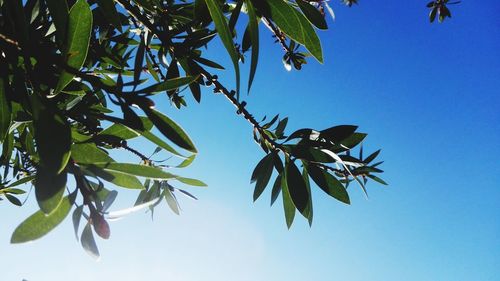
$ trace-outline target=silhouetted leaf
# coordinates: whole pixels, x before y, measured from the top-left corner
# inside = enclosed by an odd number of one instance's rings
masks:
[[[351,136],[355,132],[358,127],[357,126],[347,125],[338,125],[340,126],[336,126],[320,131],[320,138],[324,138],[337,144],[341,142],[343,140]]]
[[[53,21],[56,28],[56,36],[58,44],[61,45],[66,42],[67,30],[67,26],[69,11],[67,0],[47,0],[46,3]]]
[[[313,6],[306,1],[300,0],[295,1],[302,12],[310,22],[318,28],[324,30],[328,29],[327,24],[324,17],[318,10],[318,9]]]
[[[308,170],[309,174],[315,183],[325,192],[336,199],[347,204],[350,204],[349,196],[345,188],[339,180],[327,172],[313,165],[309,165]]]
[[[153,85],[146,88],[135,91],[138,93],[151,93],[167,91],[179,88],[180,87],[187,85],[195,81],[198,77],[189,76],[187,77],[183,77],[173,78]]]
[[[286,174],[287,173],[285,173],[280,181],[281,182],[282,192],[282,197],[285,216],[286,223],[288,228],[290,228],[293,222],[295,215],[295,207],[293,201],[292,203],[292,198],[287,185],[288,180]]]
[[[303,179],[302,175],[297,167],[294,162],[290,161],[286,166],[286,179],[287,177],[286,185],[291,197],[294,204],[299,211],[299,212],[303,213],[307,206],[309,201],[310,194],[309,194],[305,183]]]
[[[73,212],[72,217],[73,226],[75,234],[76,240],[79,241],[78,229],[79,229],[80,222],[83,212],[83,205],[79,205]]]
[[[149,108],[143,108],[146,114],[162,134],[178,146],[187,150],[194,153],[198,153],[193,143],[189,137],[179,125],[165,115],[153,109]]]
[[[258,19],[255,10],[251,1],[249,0],[245,0],[246,6],[248,11],[249,23],[248,28],[251,42],[252,46],[252,51],[250,71],[249,77],[248,88],[248,92],[249,92],[254,79],[257,67],[258,62],[259,50],[259,40]]]
[[[167,202],[168,205],[173,212],[178,215],[180,214],[178,203],[176,197],[175,199],[175,195],[171,192],[169,188],[165,188],[165,198]]]
[[[251,178],[251,183],[256,182],[256,183],[253,195],[253,200],[256,201],[260,196],[267,186],[273,171],[275,153],[269,153],[258,163],[253,172]]]
[[[2,143],[8,133],[10,124],[11,122],[11,110],[10,101],[8,101],[6,92],[6,88],[5,82],[3,77],[0,77],[0,143]]]

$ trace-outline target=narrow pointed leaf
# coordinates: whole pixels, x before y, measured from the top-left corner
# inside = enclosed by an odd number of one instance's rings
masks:
[[[248,91],[249,93],[254,79],[257,67],[259,54],[259,40],[258,19],[255,10],[251,1],[249,0],[245,0],[246,5],[248,12],[249,21],[249,25],[248,29],[249,31],[252,48],[251,64],[250,69],[249,79],[248,86]]]
[[[96,176],[104,180],[112,183],[118,186],[133,189],[144,189],[142,183],[134,176],[110,170],[107,170],[91,165],[87,166],[84,166],[84,170],[91,175]]]
[[[73,144],[71,147],[71,152],[73,160],[78,164],[91,164],[97,162],[115,162],[109,155],[92,143],[83,143],[81,144]]]
[[[302,0],[295,1],[302,12],[311,23],[318,28],[324,30],[328,29],[324,16],[318,11],[319,10],[307,2]]]
[[[192,83],[197,79],[198,79],[198,76],[188,76],[186,77],[180,77],[169,79],[165,81],[161,82],[140,90],[136,91],[138,93],[149,93],[162,92],[176,89],[183,86],[188,85]]]
[[[81,244],[85,251],[96,260],[99,259],[100,255],[95,241],[90,223],[87,223],[82,233],[81,238]]]
[[[317,167],[313,165],[309,165],[308,170],[309,174],[315,183],[326,193],[338,200],[346,204],[350,204],[349,196],[345,188],[339,180],[324,170]]]
[[[227,20],[222,11],[219,5],[219,1],[215,0],[205,0],[208,9],[211,17],[214,22],[216,29],[223,44],[230,56],[235,70],[236,78],[236,87],[237,97],[239,97],[240,81],[240,72],[238,63],[239,59],[238,55],[236,51],[234,43],[232,39],[232,33],[228,25]]]
[[[47,0],[46,3],[53,21],[56,28],[56,35],[58,44],[62,44],[66,41],[67,31],[67,26],[69,11],[67,0]]]
[[[171,141],[180,147],[197,154],[197,151],[193,143],[189,137],[181,127],[172,120],[165,115],[151,108],[143,108],[146,114],[161,133]]]
[[[73,226],[75,234],[76,240],[79,241],[79,237],[78,233],[80,222],[83,212],[83,205],[79,205],[73,212],[72,217]]]
[[[135,164],[125,163],[116,163],[112,162],[110,163],[94,163],[90,165],[96,167],[97,167],[102,169],[106,171],[110,171],[124,174],[133,176],[137,176],[149,178],[154,179],[169,179],[176,178],[176,176],[172,174],[163,171],[159,168],[148,166]]]
[[[302,175],[297,167],[294,162],[289,162],[286,166],[287,188],[290,193],[292,200],[294,204],[302,214],[306,208],[308,204],[310,195],[308,191],[305,183],[303,179]]]
[[[202,187],[206,187],[207,185],[207,184],[199,180],[190,178],[180,177],[176,177],[175,179],[180,182],[188,185]]]
[[[287,183],[287,179],[286,172],[281,180],[282,188],[282,197],[285,216],[286,223],[288,228],[290,228],[293,223],[293,222],[295,215],[295,207],[290,194]]]
[[[253,200],[256,201],[260,196],[267,186],[273,171],[274,165],[274,153],[269,153],[259,162],[254,170],[251,178],[251,182],[256,182],[256,183],[253,195]]]
[[[9,127],[11,122],[11,110],[10,101],[8,101],[6,93],[6,85],[3,77],[0,77],[0,143],[4,143],[3,142],[9,131]]]
[[[286,2],[282,0],[268,0],[267,2],[271,14],[270,17],[278,26],[282,31],[292,39],[305,46],[314,57],[321,63],[323,63],[323,55],[320,41],[314,29],[304,15],[291,6]]]
[[[171,192],[169,188],[166,188],[165,191],[165,198],[167,202],[168,205],[173,212],[178,215],[180,214],[178,203],[176,197],[175,199],[175,195]]]
[[[98,0],[98,4],[101,9],[102,9],[103,13],[106,17],[105,17],[107,21],[120,31],[122,31],[122,25],[120,19],[120,17],[115,6],[114,0]]]
[[[86,0],[78,0],[72,7],[69,13],[67,33],[66,40],[65,62],[68,67],[74,70],[79,70],[83,65],[87,55],[92,27],[92,12]],[[54,94],[58,94],[62,90],[69,84],[75,75],[67,72],[68,71],[63,71],[60,76]]]
[[[282,178],[281,175],[278,175],[276,178],[274,183],[273,186],[271,194],[271,201],[270,205],[272,206],[278,197],[280,193],[282,188],[280,187],[282,186],[281,181]]]

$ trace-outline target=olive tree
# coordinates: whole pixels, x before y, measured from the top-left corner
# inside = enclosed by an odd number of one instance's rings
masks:
[[[20,195],[33,190],[40,210],[29,217],[16,228],[11,239],[11,243],[21,243],[40,238],[53,229],[71,213],[76,235],[85,249],[94,256],[99,255],[93,234],[105,239],[110,237],[109,219],[142,209],[153,209],[162,202],[166,202],[173,212],[179,213],[177,197],[181,195],[196,198],[178,185],[205,186],[202,181],[171,173],[171,167],[183,168],[189,166],[195,158],[197,150],[187,133],[159,107],[155,107],[155,100],[168,98],[171,105],[179,109],[188,106],[187,91],[198,104],[202,99],[202,87],[208,87],[225,98],[250,125],[254,139],[265,154],[250,176],[255,184],[253,200],[257,200],[266,188],[270,186],[272,204],[281,195],[286,224],[290,228],[297,212],[312,223],[313,207],[311,188],[319,188],[334,199],[346,204],[350,203],[347,187],[351,184],[358,185],[365,193],[368,180],[386,184],[377,174],[382,172],[379,167],[382,162],[376,160],[380,150],[363,155],[361,143],[367,135],[357,131],[357,126],[341,125],[316,129],[306,128],[286,133],[288,118],[258,118],[252,115],[241,97],[250,91],[258,65],[260,36],[273,36],[278,46],[283,49],[284,68],[300,70],[308,58],[323,63],[323,51],[316,31],[328,29],[325,15],[335,15],[326,1],[284,0],[184,0],[0,0],[0,140],[2,147],[0,162],[0,199],[21,206]],[[236,85],[226,85],[215,73],[224,67],[205,54],[216,37],[222,43],[232,64]],[[108,212],[120,188],[135,189],[138,195],[134,207],[120,212]],[[435,0],[428,4],[431,23],[437,15],[440,22],[450,15],[446,0]],[[158,147],[153,153],[129,145],[127,140],[140,138]],[[119,150],[138,158],[134,163],[115,162],[110,153]],[[249,53],[249,74],[247,87],[241,90],[240,68],[246,66],[245,53]],[[176,157],[167,164],[151,159],[156,153],[166,153]],[[342,0],[349,7],[358,2],[354,0]]]

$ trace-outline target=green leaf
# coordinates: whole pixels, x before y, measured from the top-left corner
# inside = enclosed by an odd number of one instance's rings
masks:
[[[37,95],[33,94],[31,97],[31,102],[33,113],[34,122],[33,123],[35,131],[34,136],[36,141],[38,153],[40,157],[40,163],[46,170],[56,174],[60,173],[65,168],[70,156],[71,142],[72,142],[71,133],[71,128],[65,118],[56,112],[47,108],[42,103]]]
[[[258,62],[259,50],[259,40],[258,19],[253,5],[250,0],[245,0],[246,6],[248,11],[249,23],[248,28],[250,36],[252,47],[252,51],[250,71],[249,77],[248,88],[248,92],[249,92],[254,79],[257,67]]]
[[[11,243],[22,243],[31,241],[40,238],[48,233],[63,221],[68,214],[71,208],[72,204],[74,200],[74,195],[70,195],[65,197],[54,212],[48,215],[41,211],[42,210],[36,212],[24,221],[17,227],[12,235],[11,239]]]
[[[191,164],[194,160],[196,156],[196,154],[194,154],[188,157],[184,160],[178,165],[177,164],[176,168],[183,168],[188,166],[191,165]]]
[[[381,150],[380,149],[376,151],[363,160],[363,162],[367,164],[371,162],[377,157]]]
[[[56,28],[56,35],[58,44],[61,45],[65,42],[67,33],[67,26],[69,10],[67,0],[47,0],[46,3],[53,21]]]
[[[87,55],[92,27],[92,12],[86,0],[78,0],[72,7],[69,14],[66,42],[66,49],[64,53],[65,64],[70,68],[77,71],[83,66]],[[68,71],[63,71],[60,76],[58,83],[53,94],[57,94],[65,88],[72,80],[75,75],[67,72]]]
[[[6,87],[8,85],[5,85],[4,77],[0,77],[0,143],[2,143],[7,135],[8,133],[11,121],[11,107],[10,102],[7,98]]]
[[[325,192],[336,199],[346,204],[350,204],[349,196],[346,190],[340,181],[336,178],[324,170],[313,165],[309,165],[308,170],[309,174],[315,183]]]
[[[379,184],[388,185],[385,181],[378,177],[373,175],[367,175],[367,176],[375,181],[381,183]]]
[[[271,195],[271,206],[273,205],[275,201],[278,197],[280,193],[282,188],[280,187],[282,186],[281,181],[282,178],[281,175],[278,175],[275,180],[272,190]]]
[[[205,0],[208,9],[212,19],[214,22],[216,29],[223,44],[230,56],[235,70],[236,78],[236,87],[237,97],[239,100],[240,78],[240,73],[238,61],[239,61],[239,57],[236,51],[234,43],[232,39],[232,33],[228,25],[227,20],[222,11],[219,5],[219,1],[215,0]]]
[[[188,85],[195,81],[199,77],[197,76],[188,76],[186,77],[179,77],[171,79],[161,82],[140,90],[136,91],[136,93],[150,93],[167,91],[176,89],[183,86]]]
[[[310,185],[308,172],[305,165],[304,165],[302,173],[303,179],[306,185],[307,190],[310,195],[308,204],[306,208],[302,214],[304,217],[308,219],[308,222],[310,226],[312,226],[313,216],[313,206],[312,195]]]
[[[144,189],[144,188],[140,181],[134,176],[117,172],[110,170],[105,170],[95,166],[89,165],[91,166],[84,166],[84,171],[93,176],[97,176],[102,179],[106,181],[110,182],[118,186],[133,189]]]
[[[328,29],[324,16],[318,11],[319,10],[307,2],[302,0],[298,0],[295,2],[299,5],[298,6],[302,12],[310,22],[318,28],[324,30]]]
[[[154,109],[150,108],[143,108],[146,114],[162,134],[175,144],[182,148],[194,153],[198,153],[193,143],[183,129],[177,124],[172,120],[165,115]]]
[[[286,173],[285,173],[280,181],[282,186],[282,194],[283,204],[285,216],[286,223],[288,228],[290,228],[293,222],[295,215],[295,207],[290,194],[287,184],[288,179],[287,178]]]
[[[199,180],[190,178],[181,177],[177,177],[174,179],[178,180],[178,181],[188,185],[201,187],[205,187],[208,185],[203,182]]]
[[[115,4],[113,0],[98,0],[98,4],[100,9],[102,9],[103,15],[105,15],[105,19],[121,32],[122,30],[122,25],[120,19],[120,17],[115,6]]]
[[[45,214],[49,214],[56,210],[58,206],[61,202],[66,185],[67,177],[67,173],[63,172],[59,174],[55,174],[51,171],[47,171],[44,167],[38,167],[34,184],[35,188],[35,193],[38,204],[40,208]]]
[[[138,46],[134,62],[134,80],[133,78],[134,85],[134,89],[139,83],[140,76],[143,70],[143,63],[144,59],[145,49],[146,48],[143,36],[140,36],[141,40],[139,46]],[[113,0],[108,0],[111,1]]]
[[[100,254],[95,241],[90,223],[87,223],[82,233],[81,238],[81,244],[87,253],[95,259],[97,260],[99,258]]]
[[[323,57],[321,43],[315,31],[307,19],[304,15],[282,0],[268,0],[267,2],[271,14],[270,17],[278,26],[282,31],[292,39],[305,46],[314,57],[321,63],[323,63]]]
[[[79,238],[78,235],[78,231],[80,223],[81,218],[83,213],[83,206],[85,205],[80,205],[73,211],[72,218],[73,226],[75,234],[76,239],[78,242]]]
[[[12,195],[8,194],[5,194],[5,197],[13,204],[18,206],[22,206],[22,204],[20,200],[16,197]]]
[[[115,162],[109,155],[92,143],[84,143],[82,144],[73,144],[71,148],[72,157],[76,164],[91,164],[97,162]]]
[[[124,163],[113,163],[115,162],[107,163],[100,163],[96,162],[89,165],[95,167],[108,171],[120,173],[133,176],[137,176],[149,178],[154,179],[170,179],[177,178],[177,176],[163,171],[159,168],[148,166],[136,164]]]
[[[357,126],[349,125],[338,125],[340,126],[336,126],[320,131],[320,137],[328,140],[333,142],[333,143],[337,144],[342,141],[354,134],[358,127]]]
[[[164,189],[164,195],[168,205],[173,212],[178,215],[180,214],[178,203],[176,197],[175,199],[175,195],[171,192],[169,188],[168,187]]]
[[[308,204],[310,195],[308,191],[305,183],[303,179],[302,175],[297,167],[294,162],[289,162],[286,166],[286,179],[287,177],[286,183],[287,189],[291,196],[293,202],[297,209],[302,213],[304,212]]]
[[[11,187],[17,186],[31,181],[36,178],[34,177],[36,176],[29,176],[22,178],[12,183],[7,186],[9,188],[13,188]],[[3,190],[5,190],[4,188]]]
[[[349,137],[341,141],[341,145],[350,149],[353,148],[363,141],[367,134],[363,133],[354,133]]]
[[[99,140],[100,138],[113,137],[117,139],[124,140],[131,139],[136,137],[140,135],[141,134],[128,127],[122,124],[120,124],[116,123],[111,126],[100,132],[93,138]],[[150,130],[151,126],[148,128],[145,127],[147,126],[144,121],[145,120],[141,120],[143,121],[142,123],[145,130]]]
[[[256,182],[256,185],[254,190],[253,197],[254,203],[258,199],[267,186],[273,171],[275,153],[269,153],[258,163],[253,172],[251,179],[251,183]]]
[[[181,154],[167,143],[155,135],[148,131],[140,131],[139,133],[144,137],[153,143],[157,145],[167,151],[182,158],[187,158]]]

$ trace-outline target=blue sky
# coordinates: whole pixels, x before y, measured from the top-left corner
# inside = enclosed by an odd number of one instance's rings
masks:
[[[281,48],[262,32],[260,64],[251,95],[246,98],[249,110],[257,117],[279,113],[290,118],[288,132],[303,127],[323,128],[340,124],[355,124],[369,134],[364,144],[367,151],[382,148],[384,177],[390,184],[387,188],[373,183],[368,185],[369,199],[365,199],[361,191],[354,186],[350,188],[352,206],[346,206],[331,199],[318,190],[314,190],[315,218],[312,228],[298,216],[291,230],[287,230],[280,202],[269,209],[269,191],[256,203],[252,203],[253,186],[248,183],[252,170],[263,154],[252,140],[250,127],[223,98],[205,90],[201,106],[189,99],[189,108],[179,111],[160,101],[157,107],[183,125],[195,142],[200,152],[193,166],[178,173],[198,178],[209,184],[207,189],[188,189],[199,197],[199,201],[181,200],[182,213],[179,218],[163,204],[156,212],[153,223],[148,214],[135,214],[111,224],[112,235],[109,241],[98,240],[102,256],[98,263],[86,255],[75,240],[70,220],[42,239],[25,245],[9,245],[10,234],[20,222],[35,210],[35,203],[30,200],[27,207],[21,208],[2,203],[0,209],[4,214],[0,239],[0,252],[4,262],[1,280],[180,280],[351,280],[355,281],[422,280],[499,280],[500,272],[500,169],[498,163],[500,156],[500,55],[500,4],[496,1],[467,1],[452,7],[453,19],[429,25],[424,1],[409,1],[395,5],[393,1],[361,1],[360,5],[349,9],[332,2],[337,18],[328,32],[321,32],[325,62],[322,66],[311,58],[302,71],[286,72],[281,62]],[[213,47],[215,56],[226,62],[227,72],[218,74],[230,86],[233,76],[226,56],[217,42]],[[133,193],[120,192],[118,207],[130,206],[134,202]]]

